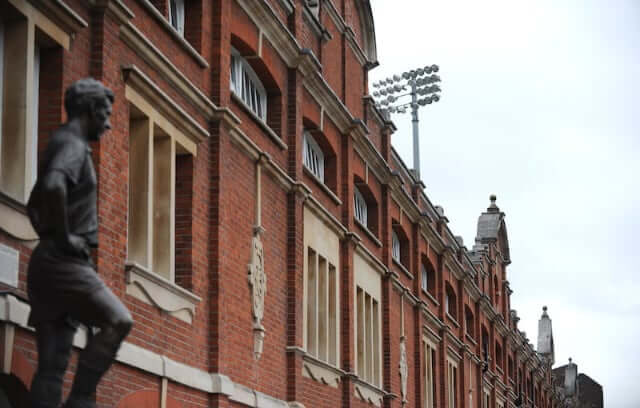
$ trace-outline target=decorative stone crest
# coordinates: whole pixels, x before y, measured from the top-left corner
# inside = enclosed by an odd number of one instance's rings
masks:
[[[403,334],[400,339],[400,351],[399,372],[401,380],[401,387],[402,405],[404,405],[408,402],[407,397],[407,387],[408,371],[408,367],[406,347],[406,339]]]
[[[265,334],[265,330],[262,324],[262,320],[264,315],[264,307],[267,285],[267,278],[264,269],[264,258],[263,245],[260,237],[262,229],[257,227],[252,240],[251,255],[251,260],[248,266],[248,279],[252,294],[252,308],[254,341],[254,357],[259,360],[263,350],[263,342]]]
[[[257,361],[260,358],[263,351],[263,346],[265,334],[265,329],[261,322],[264,316],[266,289],[267,291],[267,277],[264,268],[264,251],[261,237],[264,233],[264,229],[261,225],[261,173],[262,163],[266,158],[262,155],[256,163],[256,186],[255,223],[252,240],[250,261],[248,265],[248,281],[251,292],[252,308],[254,343],[254,356]]]

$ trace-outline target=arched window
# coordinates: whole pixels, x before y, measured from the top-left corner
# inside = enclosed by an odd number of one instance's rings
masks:
[[[428,293],[433,296],[435,296],[435,290],[436,286],[435,279],[435,271],[431,263],[428,259],[426,255],[422,254],[421,271],[421,287],[424,292]]]
[[[324,179],[325,159],[324,154],[320,146],[309,132],[305,131],[303,134],[303,164],[318,180],[324,183]]]
[[[445,308],[447,314],[456,320],[457,320],[457,298],[455,292],[450,284],[447,281],[446,285]]]
[[[470,337],[474,338],[474,317],[473,313],[469,307],[469,306],[465,305],[465,324],[466,332]]]
[[[395,230],[392,230],[392,258],[398,262],[401,262],[401,244],[398,236]]]
[[[367,183],[358,176],[354,174],[354,217],[356,224],[367,231],[371,235],[377,237],[379,232],[378,229],[378,207],[376,197],[375,195]]]
[[[392,233],[392,259],[399,264],[408,270],[410,263],[410,253],[409,249],[410,247],[408,238],[404,230],[400,224],[395,220],[393,220]]]
[[[230,86],[232,92],[242,100],[249,110],[262,120],[266,122],[267,116],[267,94],[265,88],[256,73],[246,60],[240,55],[238,51],[232,48],[231,55]]]
[[[424,292],[428,292],[428,286],[429,288],[428,281],[429,273],[423,262],[421,265],[421,287]]]
[[[368,207],[365,198],[357,187],[354,187],[354,209],[355,219],[359,222],[364,226],[368,226]]]

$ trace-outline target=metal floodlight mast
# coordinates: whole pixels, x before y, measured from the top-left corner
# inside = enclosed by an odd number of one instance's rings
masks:
[[[420,172],[418,112],[419,108],[439,101],[441,89],[437,84],[441,81],[440,77],[434,73],[439,72],[439,65],[433,65],[427,66],[404,72],[379,81],[372,84],[377,90],[372,93],[376,100],[376,106],[381,110],[389,114],[394,113],[406,113],[408,107],[411,107],[413,134],[413,164],[416,177],[420,180]],[[403,102],[399,99],[405,96],[411,96],[411,102]],[[411,92],[402,94],[399,93],[407,90],[409,87]]]

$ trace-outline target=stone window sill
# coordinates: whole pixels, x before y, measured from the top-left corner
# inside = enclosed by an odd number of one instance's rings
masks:
[[[460,326],[456,319],[451,315],[447,312],[446,315],[449,320],[453,323],[456,328],[459,328]]]
[[[371,231],[361,222],[356,218],[354,218],[355,224],[358,225],[373,242],[376,246],[381,247],[382,247],[382,244],[372,231]]]
[[[38,234],[34,231],[30,221],[26,213],[25,205],[0,191],[0,229],[13,237],[23,241],[32,241],[35,246],[35,241],[39,240]]]
[[[423,288],[422,292],[436,307],[439,306],[439,303],[432,294],[428,291],[425,291]]]
[[[303,164],[303,169],[306,175],[313,179],[316,184],[327,194],[336,205],[342,205],[342,202],[332,190],[321,180],[312,172],[305,166]]]
[[[231,92],[231,99],[237,103],[262,129],[275,143],[281,150],[287,150],[288,148],[287,144],[271,129],[263,119],[257,116],[245,102],[232,91]]]
[[[465,338],[471,342],[474,346],[478,344],[477,343],[473,337],[468,333],[465,333]]]
[[[355,396],[367,403],[372,404],[377,407],[382,407],[383,399],[386,393],[383,390],[376,386],[364,381],[359,378],[354,378],[355,388]]]
[[[394,258],[392,258],[393,263],[412,280],[413,280],[414,276],[409,271],[400,261]]]
[[[310,378],[316,381],[334,388],[338,388],[341,382],[341,378],[345,373],[341,369],[337,368],[330,364],[316,358],[307,353],[303,354],[303,376]]]
[[[127,286],[126,287],[126,293],[142,301],[155,306],[164,312],[187,323],[192,324],[195,313],[196,307],[201,300],[201,298],[134,262],[127,261],[125,264]]]

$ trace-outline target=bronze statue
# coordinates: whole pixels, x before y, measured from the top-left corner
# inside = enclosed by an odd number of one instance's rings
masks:
[[[64,100],[68,121],[53,132],[40,163],[39,176],[27,206],[29,217],[41,240],[33,252],[28,268],[27,283],[31,306],[29,324],[35,328],[38,354],[38,367],[31,386],[32,408],[57,408],[61,402],[63,379],[71,352],[73,338],[79,323],[88,327],[88,343],[80,355],[72,389],[64,408],[84,408],[95,407],[95,394],[98,383],[114,361],[116,353],[134,323],[127,309],[98,276],[89,249],[97,246],[97,181],[88,141],[97,141],[104,131],[111,128],[109,120],[114,99],[113,92],[95,79],[81,79],[66,89]]]

